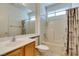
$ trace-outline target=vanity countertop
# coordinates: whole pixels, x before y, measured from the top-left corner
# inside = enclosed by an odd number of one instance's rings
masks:
[[[24,36],[26,37],[21,37],[21,39],[19,35],[18,39],[17,37],[15,42],[10,41],[12,40],[8,40],[1,42],[0,43],[0,55],[3,55],[11,51],[21,47],[26,45],[32,42],[36,41],[36,39],[30,39],[30,37],[37,36],[39,35],[30,34],[28,35]]]

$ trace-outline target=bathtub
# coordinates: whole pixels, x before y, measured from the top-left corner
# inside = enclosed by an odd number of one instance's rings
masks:
[[[56,56],[65,56],[66,54],[66,48],[65,48],[63,43],[55,42],[48,42],[44,41],[41,43],[46,45],[51,49],[49,49],[52,54]]]

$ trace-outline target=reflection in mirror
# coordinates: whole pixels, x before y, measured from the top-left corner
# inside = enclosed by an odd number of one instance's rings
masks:
[[[29,19],[25,20],[25,28],[26,34],[31,34],[35,33],[35,16],[33,12],[29,13],[28,14],[28,18]]]
[[[19,35],[30,34],[35,33],[35,21],[34,8],[34,4],[30,3],[29,4],[25,3],[3,3],[1,4],[0,5],[0,15],[1,13],[0,20],[0,37],[4,37],[9,36]]]

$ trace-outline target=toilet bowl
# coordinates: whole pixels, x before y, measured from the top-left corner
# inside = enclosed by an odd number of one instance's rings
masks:
[[[41,44],[35,47],[42,53],[44,53],[48,51],[49,50],[48,46]]]

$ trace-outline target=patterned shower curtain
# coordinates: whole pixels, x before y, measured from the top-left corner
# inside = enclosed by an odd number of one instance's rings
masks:
[[[77,16],[79,16],[78,12],[79,14],[78,9],[79,8],[74,8],[67,10],[67,15],[68,21],[67,19],[68,26],[67,39],[67,55],[71,56],[75,56],[79,55],[78,52],[79,48],[78,44],[79,46],[78,42],[79,44],[79,17]]]

